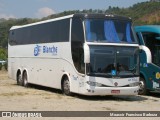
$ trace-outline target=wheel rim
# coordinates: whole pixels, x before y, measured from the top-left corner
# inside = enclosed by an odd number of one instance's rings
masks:
[[[63,88],[64,92],[66,95],[70,94],[70,84],[68,80],[65,80],[63,84]]]
[[[20,73],[17,78],[17,83],[18,85],[22,85],[22,78]]]
[[[139,94],[140,94],[144,93],[145,89],[145,85],[144,81],[140,81],[139,88]]]
[[[24,85],[26,88],[28,84],[27,75],[28,74],[24,73],[24,78],[23,79]]]

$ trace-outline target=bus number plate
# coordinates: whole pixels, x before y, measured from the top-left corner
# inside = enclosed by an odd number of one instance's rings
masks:
[[[119,94],[120,92],[120,90],[111,90],[111,93],[114,94]]]

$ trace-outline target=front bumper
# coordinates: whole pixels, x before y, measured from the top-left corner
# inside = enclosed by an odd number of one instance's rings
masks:
[[[83,92],[80,94],[92,96],[97,95],[103,96],[108,95],[137,95],[139,90],[139,86],[134,86],[136,87],[102,87],[88,88]]]

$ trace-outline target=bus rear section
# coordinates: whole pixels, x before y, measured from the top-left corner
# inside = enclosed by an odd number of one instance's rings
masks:
[[[158,25],[146,25],[142,26],[136,26],[135,29],[139,42],[141,51],[140,54],[140,89],[139,94],[140,94],[144,95],[149,93],[150,91],[159,92],[160,92],[160,26]]]
[[[132,22],[130,18],[112,15],[102,14],[75,14],[71,15],[62,17],[40,22],[22,26],[16,26],[11,28],[10,33],[9,43],[8,50],[8,55],[9,67],[8,69],[10,78],[17,80],[18,85],[26,86],[30,83],[58,89],[62,90],[64,94],[69,95],[72,93],[76,93],[86,95],[137,95],[139,88],[139,46],[134,33],[132,29]]]

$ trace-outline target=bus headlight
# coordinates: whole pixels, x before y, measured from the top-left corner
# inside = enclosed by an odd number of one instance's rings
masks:
[[[139,82],[133,82],[135,83],[130,83],[129,85],[130,87],[139,86]]]
[[[87,84],[91,86],[100,87],[103,85],[100,83],[89,81],[87,81]]]

